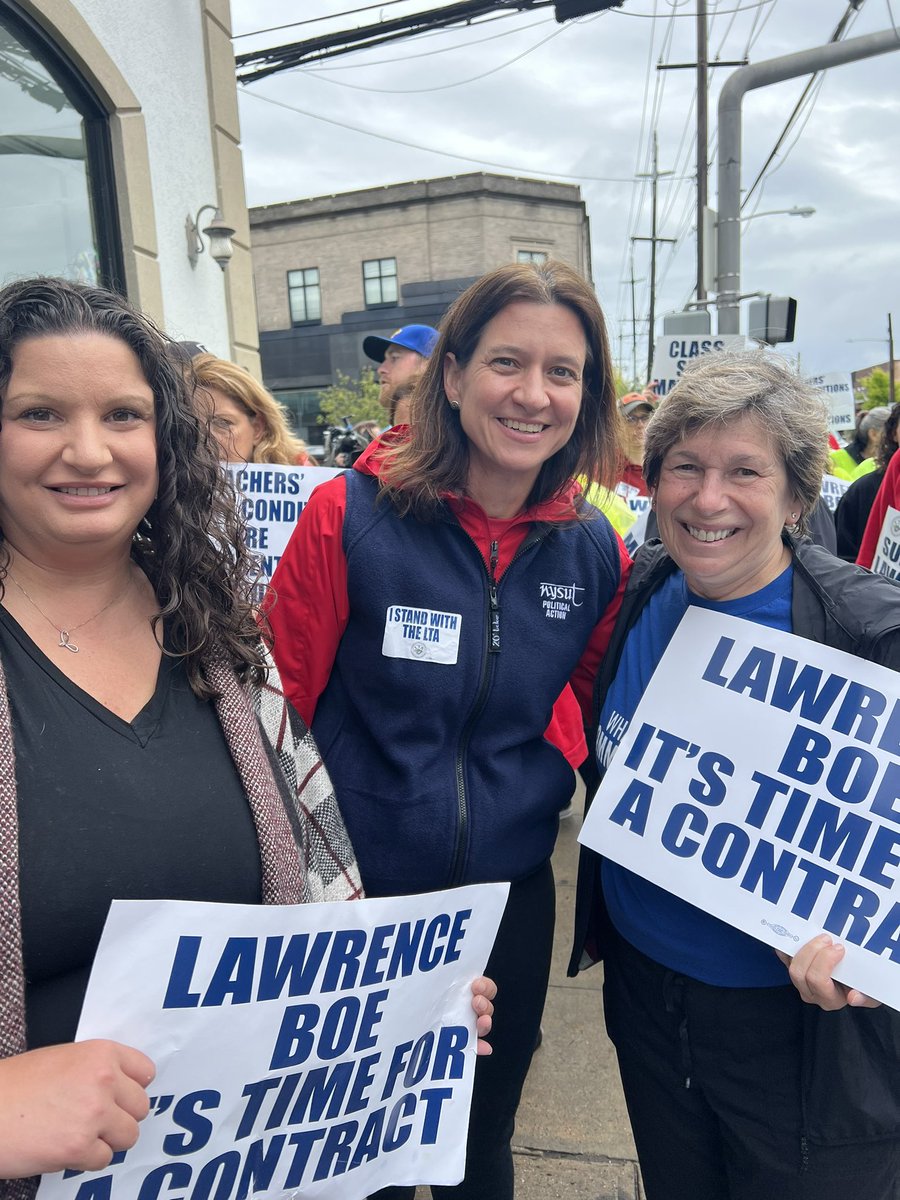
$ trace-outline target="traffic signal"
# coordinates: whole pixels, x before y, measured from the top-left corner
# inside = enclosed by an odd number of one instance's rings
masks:
[[[568,20],[613,8],[621,7],[623,0],[557,0],[554,4],[555,18],[558,24]]]
[[[793,342],[795,334],[797,303],[794,298],[773,296],[770,295],[753,301],[748,306],[748,336],[759,342],[771,345]]]

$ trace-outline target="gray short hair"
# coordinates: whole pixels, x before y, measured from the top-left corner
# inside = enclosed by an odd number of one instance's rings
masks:
[[[859,423],[859,432],[862,438],[867,438],[871,429],[882,430],[887,422],[891,411],[890,406],[876,406],[862,413]]]
[[[666,396],[651,419],[645,436],[644,475],[649,487],[656,488],[665,455],[682,440],[716,423],[724,426],[745,416],[752,416],[768,434],[785,467],[790,488],[801,506],[796,528],[801,534],[808,531],[808,518],[818,502],[828,459],[828,424],[823,396],[802,378],[785,359],[764,350],[715,352],[702,356],[689,365],[670,394]]]

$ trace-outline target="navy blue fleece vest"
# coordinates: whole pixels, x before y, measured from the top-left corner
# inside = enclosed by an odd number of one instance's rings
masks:
[[[491,612],[489,571],[477,547],[449,511],[433,524],[397,517],[389,502],[375,503],[377,481],[352,471],[347,474],[347,508],[342,537],[347,564],[350,617],[328,685],[318,704],[312,728],[331,777],[359,860],[365,889],[372,895],[406,894],[463,883],[521,878],[541,865],[553,851],[559,810],[571,796],[574,775],[561,754],[542,738],[554,705],[619,584],[617,540],[605,518],[533,528],[496,588],[496,612]]]

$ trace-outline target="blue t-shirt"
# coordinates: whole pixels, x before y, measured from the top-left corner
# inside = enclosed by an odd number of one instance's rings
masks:
[[[709,984],[730,987],[763,987],[789,983],[787,972],[771,948],[613,862],[604,859],[601,878],[606,905],[616,930],[642,953],[671,970]],[[790,633],[793,571],[791,565],[772,582],[755,593],[729,601],[713,602],[689,592],[681,570],[670,576],[650,600],[627,637],[617,674],[602,707],[596,751],[601,770],[607,767],[623,737],[645,689],[683,615],[690,605],[749,620]]]

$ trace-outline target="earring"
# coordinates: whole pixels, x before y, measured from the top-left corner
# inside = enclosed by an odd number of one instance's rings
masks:
[[[793,511],[790,515],[792,522],[796,523],[799,514]]]
[[[451,400],[452,401],[448,401],[450,407],[455,411],[459,411],[460,406],[459,403]]]

